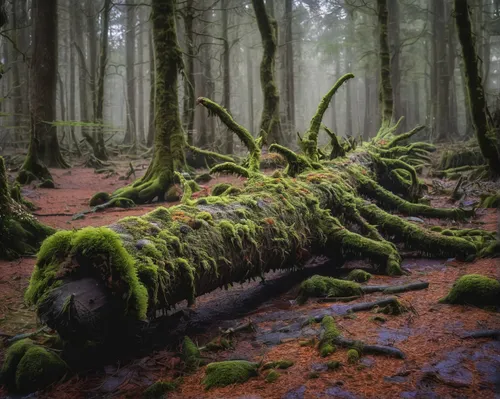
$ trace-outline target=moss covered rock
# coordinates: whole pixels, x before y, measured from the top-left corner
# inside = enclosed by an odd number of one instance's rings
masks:
[[[366,282],[370,280],[372,276],[371,274],[363,270],[359,269],[354,269],[348,274],[347,279],[348,280],[360,283]]]
[[[182,357],[184,361],[187,370],[191,371],[196,369],[199,365],[200,361],[200,350],[196,345],[189,337],[185,336],[183,341],[182,348]]]
[[[7,351],[2,370],[2,380],[9,389],[24,393],[34,392],[45,388],[61,379],[67,371],[67,366],[56,354],[36,345],[31,340],[27,339],[13,344]]]
[[[345,297],[362,295],[362,290],[358,283],[341,280],[330,277],[315,275],[305,281],[300,285],[299,295],[297,299],[298,303],[305,303],[309,297]]]
[[[347,353],[347,359],[348,363],[353,364],[357,363],[359,361],[360,357],[359,352],[355,349],[349,349]]]
[[[259,364],[241,360],[235,360],[231,361],[227,361],[211,363],[206,366],[206,376],[203,381],[206,389],[209,389],[213,387],[222,387],[237,383],[243,383],[252,377],[257,376]]]
[[[500,282],[494,279],[484,276],[475,274],[461,276],[454,284],[447,296],[440,301],[440,302],[452,304],[467,304],[479,306],[491,306],[500,305]]]
[[[329,316],[325,316],[322,321],[322,327],[323,329],[322,338],[319,345],[319,349],[321,357],[326,357],[336,351],[336,348],[333,342],[340,334],[337,328],[333,317]]]
[[[265,380],[267,383],[271,383],[276,381],[279,377],[280,375],[276,370],[272,369],[272,371],[271,369],[267,375],[266,374]]]
[[[105,192],[99,192],[95,194],[94,194],[89,201],[89,206],[92,207],[98,206],[110,201],[110,197],[111,198],[109,194]]]
[[[211,191],[211,195],[215,196],[219,196],[226,192],[228,189],[232,187],[232,185],[228,183],[219,183],[215,185],[214,185]]]
[[[25,354],[30,348],[34,347],[34,343],[29,339],[25,339],[17,342],[12,345],[7,349],[2,367],[0,373],[0,382],[6,385],[10,389],[15,389],[15,380],[17,367],[19,363]]]

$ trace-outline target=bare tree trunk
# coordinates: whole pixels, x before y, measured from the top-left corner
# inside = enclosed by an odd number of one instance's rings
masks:
[[[228,33],[228,10],[229,0],[221,0],[222,16],[222,35],[224,48],[222,57],[223,57],[222,63],[223,73],[223,97],[222,104],[230,113],[231,105],[231,91],[230,68],[230,47]],[[225,129],[225,135],[224,139],[225,143],[225,153],[229,154],[233,154],[233,134],[229,129]]]
[[[136,129],[135,106],[135,44],[136,34],[135,30],[136,14],[136,7],[133,5],[129,5],[124,7],[126,11],[125,38],[126,66],[126,101],[127,105],[126,110],[126,125],[125,136],[123,142],[125,144],[136,144]],[[127,4],[134,4],[134,1],[128,0]]]
[[[23,103],[22,84],[20,74],[20,68],[22,64],[17,51],[12,45],[11,49],[12,71],[12,93],[13,117],[13,126],[16,128],[14,140],[19,142],[20,138],[20,132],[23,109]],[[13,3],[12,7],[11,20],[10,20],[13,31],[13,40],[17,47],[20,43],[21,32],[18,30],[19,18],[17,11],[17,5]],[[25,50],[22,46],[20,50]]]
[[[293,4],[293,0],[285,0],[285,22],[286,26],[285,31],[285,83],[284,88],[286,118],[289,129],[289,137],[292,137],[295,124],[295,98],[294,75],[294,64],[293,41],[292,18]],[[331,109],[335,110],[334,102]]]
[[[393,93],[393,116],[394,120],[398,120],[404,114],[401,99],[401,80],[400,57],[401,52],[400,45],[401,47],[400,38],[400,11],[399,0],[388,0],[389,22],[388,28],[389,32],[391,53],[391,81]],[[406,131],[403,125],[402,127],[402,131]]]
[[[86,23],[88,42],[89,66],[89,75],[88,79],[92,101],[92,113],[93,111],[92,119],[96,120],[95,114],[96,110],[97,92],[96,82],[97,76],[97,63],[98,43],[97,30],[98,12],[95,6],[95,0],[86,0],[86,4],[87,24]]]
[[[141,144],[145,144],[146,140],[144,126],[144,76],[144,50],[146,30],[145,28],[146,20],[146,7],[140,7],[139,18],[139,32],[137,36],[138,66],[138,75],[136,80],[137,94],[137,117],[136,115],[137,125],[136,127],[138,140]]]
[[[377,0],[378,27],[379,29],[379,51],[380,73],[380,100],[382,119],[381,124],[381,128],[384,129],[390,126],[393,120],[393,96],[391,80],[391,67],[389,46],[388,33],[388,19],[387,0]]]
[[[149,109],[149,114],[147,142],[147,146],[150,147],[153,145],[155,133],[155,58],[153,40],[153,34],[149,33],[149,40],[148,44],[149,48],[149,60],[150,82]]]
[[[94,121],[102,125],[104,118],[104,95],[105,75],[108,53],[108,42],[109,20],[110,12],[112,5],[111,0],[105,0],[102,15],[101,49],[99,64],[99,72],[97,89],[96,106],[95,110]],[[103,127],[101,126],[97,129],[97,133],[93,145],[94,155],[101,160],[107,160],[108,157],[105,145]]]
[[[252,56],[250,47],[246,48],[247,61],[246,59],[247,67],[247,78],[248,100],[248,117],[249,119],[248,124],[250,132],[253,132],[255,127],[254,116],[254,101],[253,84],[254,86],[253,79],[253,69]]]
[[[445,15],[445,0],[433,0],[435,4],[434,22],[436,25],[435,31],[436,37],[437,66],[438,77],[437,98],[436,133],[435,137],[438,142],[444,142],[449,140],[449,75],[448,66],[447,41]]]
[[[186,76],[184,80],[183,122],[187,134],[187,141],[190,146],[194,144],[193,136],[195,111],[195,84],[194,67],[195,49],[193,27],[194,15],[193,0],[187,0],[185,9],[184,10],[184,17],[185,39],[186,47],[185,68]],[[222,11],[227,17],[227,11]],[[227,31],[227,19],[226,24],[225,28]]]

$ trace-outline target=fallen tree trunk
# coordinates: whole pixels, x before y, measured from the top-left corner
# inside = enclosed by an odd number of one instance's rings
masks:
[[[206,98],[197,101],[215,114],[240,138],[250,151],[248,169],[230,162],[215,166],[211,172],[229,172],[248,177],[243,190],[230,188],[220,195],[191,200],[191,186],[181,175],[176,174],[184,189],[182,204],[168,209],[160,207],[141,217],[127,217],[107,227],[58,232],[43,243],[26,295],[27,301],[36,305],[40,319],[68,339],[103,339],[113,337],[112,331],[121,331],[124,322],[151,319],[183,300],[192,304],[197,296],[236,282],[243,282],[277,269],[296,269],[312,256],[318,254],[330,256],[339,267],[347,259],[368,259],[381,271],[391,274],[402,274],[399,255],[395,247],[381,235],[432,257],[475,257],[479,247],[470,236],[447,235],[430,231],[390,214],[361,198],[358,187],[370,186],[373,190],[363,190],[363,194],[388,208],[395,201],[400,211],[422,212],[440,217],[465,217],[461,210],[432,208],[419,204],[414,205],[392,194],[377,183],[373,167],[384,163],[388,169],[402,167],[401,163],[380,157],[374,144],[357,150],[346,158],[320,163],[276,145],[274,149],[284,155],[290,165],[286,168],[294,178],[277,172],[270,178],[259,171],[260,149],[248,131],[236,123],[224,109]],[[89,283],[79,285],[76,290],[68,286],[90,278]]]
[[[407,356],[400,350],[398,348],[386,346],[376,345],[372,345],[366,344],[362,342],[349,339],[339,336],[332,340],[333,343],[342,347],[353,348],[359,347],[363,353],[367,354],[384,355],[394,357],[399,359],[403,359]]]
[[[386,294],[393,294],[411,291],[424,289],[428,288],[429,284],[428,282],[418,282],[397,286],[386,285],[372,286],[361,286],[363,293],[368,294],[366,293],[382,292]]]

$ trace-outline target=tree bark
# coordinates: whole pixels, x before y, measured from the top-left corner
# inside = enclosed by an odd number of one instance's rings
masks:
[[[184,10],[184,22],[186,49],[185,66],[186,76],[184,80],[183,122],[183,125],[187,132],[187,143],[192,146],[194,143],[193,135],[194,131],[195,107],[195,81],[194,70],[195,48],[193,27],[194,15],[193,0],[187,0],[185,9]],[[225,28],[227,31],[227,20]],[[226,15],[227,15],[227,11],[223,11]]]
[[[388,28],[390,40],[391,70],[391,82],[393,93],[393,118],[397,120],[404,115],[401,96],[401,80],[400,57],[401,52],[400,45],[401,47],[400,34],[400,11],[399,0],[389,0],[388,5],[388,15],[389,24]]]
[[[231,89],[230,66],[230,46],[228,32],[228,10],[229,0],[221,0],[222,16],[222,26],[223,52],[222,56],[223,58],[222,62],[223,72],[223,95],[222,104],[230,113],[231,105]],[[224,139],[225,154],[233,154],[233,133],[226,128]]]
[[[153,145],[155,133],[155,89],[156,85],[155,80],[155,59],[153,39],[153,35],[151,32],[148,36],[149,58],[150,83],[149,108],[148,134],[147,137],[147,146],[150,147]]]
[[[33,56],[30,67],[32,80],[30,97],[31,107],[30,113],[31,117],[31,144],[27,158],[33,157],[35,151],[40,160],[50,167],[69,167],[61,156],[57,134],[57,128],[50,123],[56,120],[56,96],[58,63],[57,58],[58,45],[57,40],[57,0],[44,1],[40,0],[33,0],[34,46]],[[30,162],[26,162],[24,166],[28,169]],[[37,176],[34,170],[29,171]]]
[[[285,0],[285,22],[286,26],[285,35],[285,84],[284,88],[285,90],[286,118],[289,129],[289,133],[294,133],[293,132],[295,125],[295,95],[294,72],[294,63],[293,40],[292,18],[293,4],[293,0]],[[332,109],[335,109],[334,104],[332,104]],[[292,135],[290,134],[287,136],[292,137]]]
[[[379,33],[379,51],[380,73],[380,92],[379,92],[381,108],[381,129],[388,128],[393,121],[393,93],[391,81],[391,67],[388,34],[388,19],[387,0],[377,0],[377,9]]]
[[[435,34],[437,61],[437,71],[438,75],[437,80],[437,109],[435,128],[436,133],[435,135],[437,142],[445,142],[449,140],[449,90],[450,76],[448,68],[448,47],[446,31],[445,10],[445,0],[435,0],[434,14]]]
[[[96,95],[94,117],[94,122],[100,124],[98,128],[92,144],[94,155],[97,159],[104,161],[108,159],[104,138],[104,130],[102,125],[104,121],[104,99],[105,77],[108,55],[108,48],[109,20],[112,4],[111,0],[105,0],[102,12],[102,25],[99,64],[99,70]],[[89,137],[86,138],[89,142]]]
[[[275,82],[275,62],[277,47],[277,24],[275,20],[270,18],[267,12],[263,0],[252,0],[252,2],[262,40],[263,50],[263,56],[260,68],[260,76],[264,102],[259,132],[259,136],[263,137],[263,142],[268,144],[277,143],[283,143],[283,139],[280,120],[279,107],[279,96],[278,89]]]
[[[124,140],[124,144],[133,144],[135,147],[137,136],[136,131],[135,86],[135,51],[136,31],[135,27],[136,19],[136,8],[133,1],[128,1],[128,4],[133,4],[125,6],[126,13],[125,36],[126,69],[126,104],[126,127]]]
[[[472,117],[473,124],[481,151],[487,161],[490,170],[492,174],[496,175],[500,174],[500,155],[494,142],[495,138],[487,119],[487,107],[483,89],[482,80],[479,72],[478,59],[472,33],[472,29],[467,0],[454,0],[456,21],[459,40],[461,45],[465,72],[465,79],[467,84],[469,105]],[[488,137],[492,134],[493,138]]]

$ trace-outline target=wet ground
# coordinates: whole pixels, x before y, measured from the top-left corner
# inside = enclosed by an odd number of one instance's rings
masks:
[[[379,292],[348,304],[309,302],[301,307],[295,303],[298,283],[311,274],[342,275],[348,273],[326,259],[314,259],[306,270],[294,273],[276,273],[266,276],[266,282],[257,281],[216,291],[198,298],[195,306],[189,310],[179,306],[175,325],[157,324],[153,326],[155,350],[129,360],[120,360],[75,376],[34,397],[45,398],[58,398],[140,397],[145,388],[157,380],[182,376],[182,383],[177,391],[169,394],[168,398],[289,398],[500,398],[500,342],[489,339],[462,339],[464,332],[481,329],[500,328],[500,313],[467,306],[451,306],[438,303],[458,277],[467,273],[477,273],[500,278],[500,259],[484,259],[467,264],[452,259],[442,260],[410,258],[403,264],[412,274],[400,277],[375,276],[368,284],[402,284],[418,281],[428,281],[429,289],[399,294],[399,299],[414,310],[398,316],[384,315],[385,321],[375,320],[373,311],[346,314],[346,308],[353,303],[370,301],[387,297]],[[124,166],[117,169],[117,174],[111,176],[96,174],[91,169],[73,168],[71,172],[60,170],[53,171],[57,190],[26,188],[23,193],[39,206],[38,214],[43,222],[58,228],[74,228],[105,225],[127,215],[141,215],[155,206],[143,206],[128,210],[111,209],[101,213],[87,215],[83,220],[72,220],[72,215],[86,209],[89,198],[97,191],[112,191],[127,182],[119,179],[127,172]],[[250,323],[254,327],[230,335],[232,348],[218,352],[203,352],[206,361],[233,359],[264,361],[286,359],[294,361],[294,366],[281,371],[279,379],[273,383],[265,382],[265,373],[243,384],[204,391],[202,383],[205,373],[204,366],[192,374],[184,374],[179,366],[178,343],[187,334],[201,347],[230,328]],[[13,262],[0,262],[0,333],[16,334],[39,329],[34,313],[22,304],[22,295],[35,262],[34,258],[27,257]],[[379,356],[363,356],[358,364],[347,364],[347,349],[340,348],[327,358],[321,358],[314,344],[320,334],[319,325],[306,322],[311,318],[323,314],[334,315],[343,337],[367,343],[398,347],[407,357],[402,360]],[[496,230],[497,215],[495,210],[480,210],[477,219],[467,225]],[[343,365],[335,371],[329,371],[325,363],[337,359]],[[215,183],[229,180],[239,185],[242,181],[232,178],[219,178],[207,184],[206,191]],[[451,206],[447,199],[437,196],[432,202],[444,206]],[[414,222],[432,225],[442,221],[422,219]],[[359,262],[347,264],[346,268],[371,266]],[[143,173],[142,165],[136,164],[138,174]],[[0,389],[0,397],[6,394]]]

